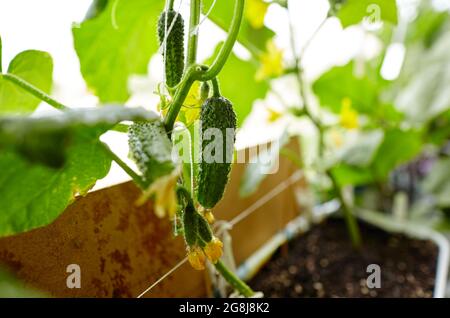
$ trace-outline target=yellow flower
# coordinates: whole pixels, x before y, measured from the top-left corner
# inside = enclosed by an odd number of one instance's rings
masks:
[[[358,112],[353,109],[352,106],[352,101],[348,98],[344,98],[342,102],[342,105],[340,115],[340,125],[345,128],[350,129],[355,129],[359,127],[358,116]]]
[[[268,41],[266,46],[267,48],[266,52],[262,53],[260,56],[260,67],[255,76],[256,80],[259,81],[270,78],[275,77],[282,75],[284,70],[283,65],[283,50],[279,49],[272,40]]]
[[[204,251],[206,255],[211,262],[215,264],[221,257],[223,253],[223,244],[218,238],[214,237],[213,238],[209,243],[208,242],[204,248]]]
[[[251,26],[256,29],[261,29],[264,25],[264,21],[267,10],[269,6],[270,5],[262,0],[247,0],[247,6],[245,12],[245,16]]]
[[[205,264],[206,258],[204,252],[198,247],[193,247],[188,249],[188,260],[190,264],[194,269],[199,270],[204,270],[205,268]]]
[[[269,107],[267,108],[268,112],[268,122],[272,123],[276,121],[281,118],[282,114],[282,113]]]
[[[184,117],[186,126],[188,126],[194,122],[195,120],[199,118],[201,107],[204,101],[201,96],[200,82],[196,81],[191,87],[187,96],[183,104],[183,106],[180,112]]]
[[[152,183],[144,192],[141,196],[136,203],[139,206],[144,204],[151,196],[155,195],[155,200],[154,205],[155,213],[158,217],[162,218],[167,215],[171,218],[173,218],[178,208],[176,192],[176,187],[179,176],[181,172],[181,168],[177,167],[173,172],[169,174],[159,178]]]

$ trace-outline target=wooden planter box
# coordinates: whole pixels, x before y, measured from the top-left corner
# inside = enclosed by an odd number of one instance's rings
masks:
[[[0,239],[0,263],[7,266],[25,283],[57,297],[136,297],[186,256],[183,238],[174,238],[170,222],[166,219],[158,219],[153,212],[151,203],[139,208],[133,204],[141,192],[131,181],[94,192],[79,198],[50,225],[17,235]],[[256,211],[232,229],[234,255],[238,264],[242,262],[253,253],[278,231],[299,214],[294,192],[295,188],[306,186],[301,182],[296,182]],[[215,210],[216,219],[230,220],[255,202],[266,193],[288,178],[296,171],[296,167],[285,157],[281,157],[278,172],[265,178],[257,193],[248,198],[241,199],[238,194],[239,185],[245,164],[235,164],[232,171],[231,180],[223,200]],[[205,272],[194,271],[188,264],[183,264],[180,268],[144,296],[149,297],[203,297],[209,295],[208,279]],[[66,271],[69,264],[79,264],[81,271],[81,288],[69,289],[66,284],[66,280],[69,275]],[[288,147],[298,151],[297,141],[293,140]]]

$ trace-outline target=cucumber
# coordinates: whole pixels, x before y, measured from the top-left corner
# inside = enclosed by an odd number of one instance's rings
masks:
[[[137,122],[130,126],[128,133],[128,140],[130,151],[130,156],[135,162],[138,168],[141,173],[145,183],[148,187],[155,180],[161,177],[169,174],[176,168],[176,164],[172,161],[172,143],[168,137],[163,123],[159,121],[154,122]]]
[[[202,106],[201,115],[201,126],[200,124],[201,140],[200,154],[201,161],[198,166],[197,185],[197,200],[205,209],[212,209],[220,200],[223,196],[226,185],[228,183],[233,155],[237,122],[235,113],[231,102],[227,99],[223,97],[213,97],[206,100]],[[215,134],[220,132],[222,138],[213,137],[211,141],[206,138],[209,133]]]
[[[162,53],[165,60],[165,65],[166,83],[168,87],[173,88],[180,82],[183,75],[185,58],[184,53],[184,22],[181,14],[172,10],[161,12],[158,23],[158,35],[160,46],[164,45],[165,34],[168,33],[165,50],[163,46],[162,49]],[[173,20],[174,22],[172,27]]]

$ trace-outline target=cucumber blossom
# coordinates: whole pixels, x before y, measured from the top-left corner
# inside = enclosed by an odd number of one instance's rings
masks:
[[[160,177],[170,174],[176,167],[176,166],[172,159],[172,144],[166,133],[163,123],[159,121],[154,122],[137,122],[130,126],[128,133],[128,140],[130,151],[130,156],[135,162],[144,179],[147,186]]]
[[[201,138],[200,156],[201,160],[198,167],[197,183],[197,200],[204,208],[211,209],[219,202],[222,197],[229,178],[233,156],[236,130],[236,115],[233,109],[232,103],[224,97],[213,97],[206,100],[202,106],[200,118],[201,122],[200,128]]]
[[[158,35],[160,46],[162,46],[162,52],[165,62],[166,83],[168,87],[175,87],[181,80],[183,74],[184,66],[184,22],[181,14],[172,10],[161,12],[158,23]]]

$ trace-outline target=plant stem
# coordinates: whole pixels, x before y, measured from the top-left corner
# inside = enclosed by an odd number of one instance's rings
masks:
[[[299,87],[299,93],[304,105],[304,113],[311,121],[315,126],[318,131],[319,137],[319,157],[323,159],[325,146],[324,139],[324,135],[325,129],[320,120],[313,115],[309,107],[306,83],[303,78],[303,71],[301,63],[305,50],[310,44],[320,29],[325,23],[326,19],[321,23],[307,43],[298,57],[296,50],[294,30],[291,18],[288,11],[289,18],[289,24],[291,48],[295,59],[294,71]],[[359,248],[361,245],[361,237],[359,228],[356,219],[342,194],[342,190],[330,170],[326,170],[325,172],[331,180],[335,191],[341,204],[347,227],[352,243],[355,248]],[[287,5],[288,10],[289,10],[289,5]]]
[[[331,179],[334,188],[339,199],[344,216],[347,228],[354,248],[360,248],[362,243],[361,236],[358,224],[354,216],[343,195],[340,187],[338,184],[336,179],[330,171],[327,171],[327,176]]]
[[[173,10],[174,6],[174,4],[175,0],[169,0],[168,8],[169,12],[171,10]]]
[[[231,25],[227,38],[214,61],[210,67],[206,67],[194,64],[188,67],[179,86],[176,91],[174,98],[167,115],[165,119],[165,123],[166,131],[170,134],[179,112],[184,101],[192,85],[196,80],[205,82],[214,79],[222,69],[226,62],[232,50],[237,38],[242,20],[245,0],[236,0],[236,2],[233,19]]]
[[[186,69],[192,65],[196,63],[197,54],[198,40],[198,27],[200,19],[201,4],[201,0],[191,0],[190,7],[190,13],[189,32],[188,43],[187,60]]]
[[[25,90],[36,97],[50,105],[59,110],[67,110],[70,108],[60,103],[41,90],[17,76],[12,74],[2,74],[3,78],[10,81],[11,82]]]
[[[239,31],[243,16],[245,0],[236,0],[233,17],[226,41],[222,46],[219,52],[214,61],[207,71],[201,75],[202,76],[198,79],[203,81],[210,80],[218,75],[222,69],[232,50],[237,39]]]
[[[254,295],[254,291],[244,282],[225,266],[222,261],[218,260],[216,264],[214,264],[216,269],[227,281],[230,285],[238,291],[242,295],[246,297],[250,297]]]
[[[216,97],[220,97],[221,95],[219,82],[217,77],[216,77],[211,80],[211,81],[213,88],[213,96]]]
[[[110,158],[118,164],[132,179],[140,188],[145,189],[146,185],[141,176],[140,176],[123,161],[114,153],[106,143],[102,142],[101,143],[102,145],[104,150],[110,157]]]

